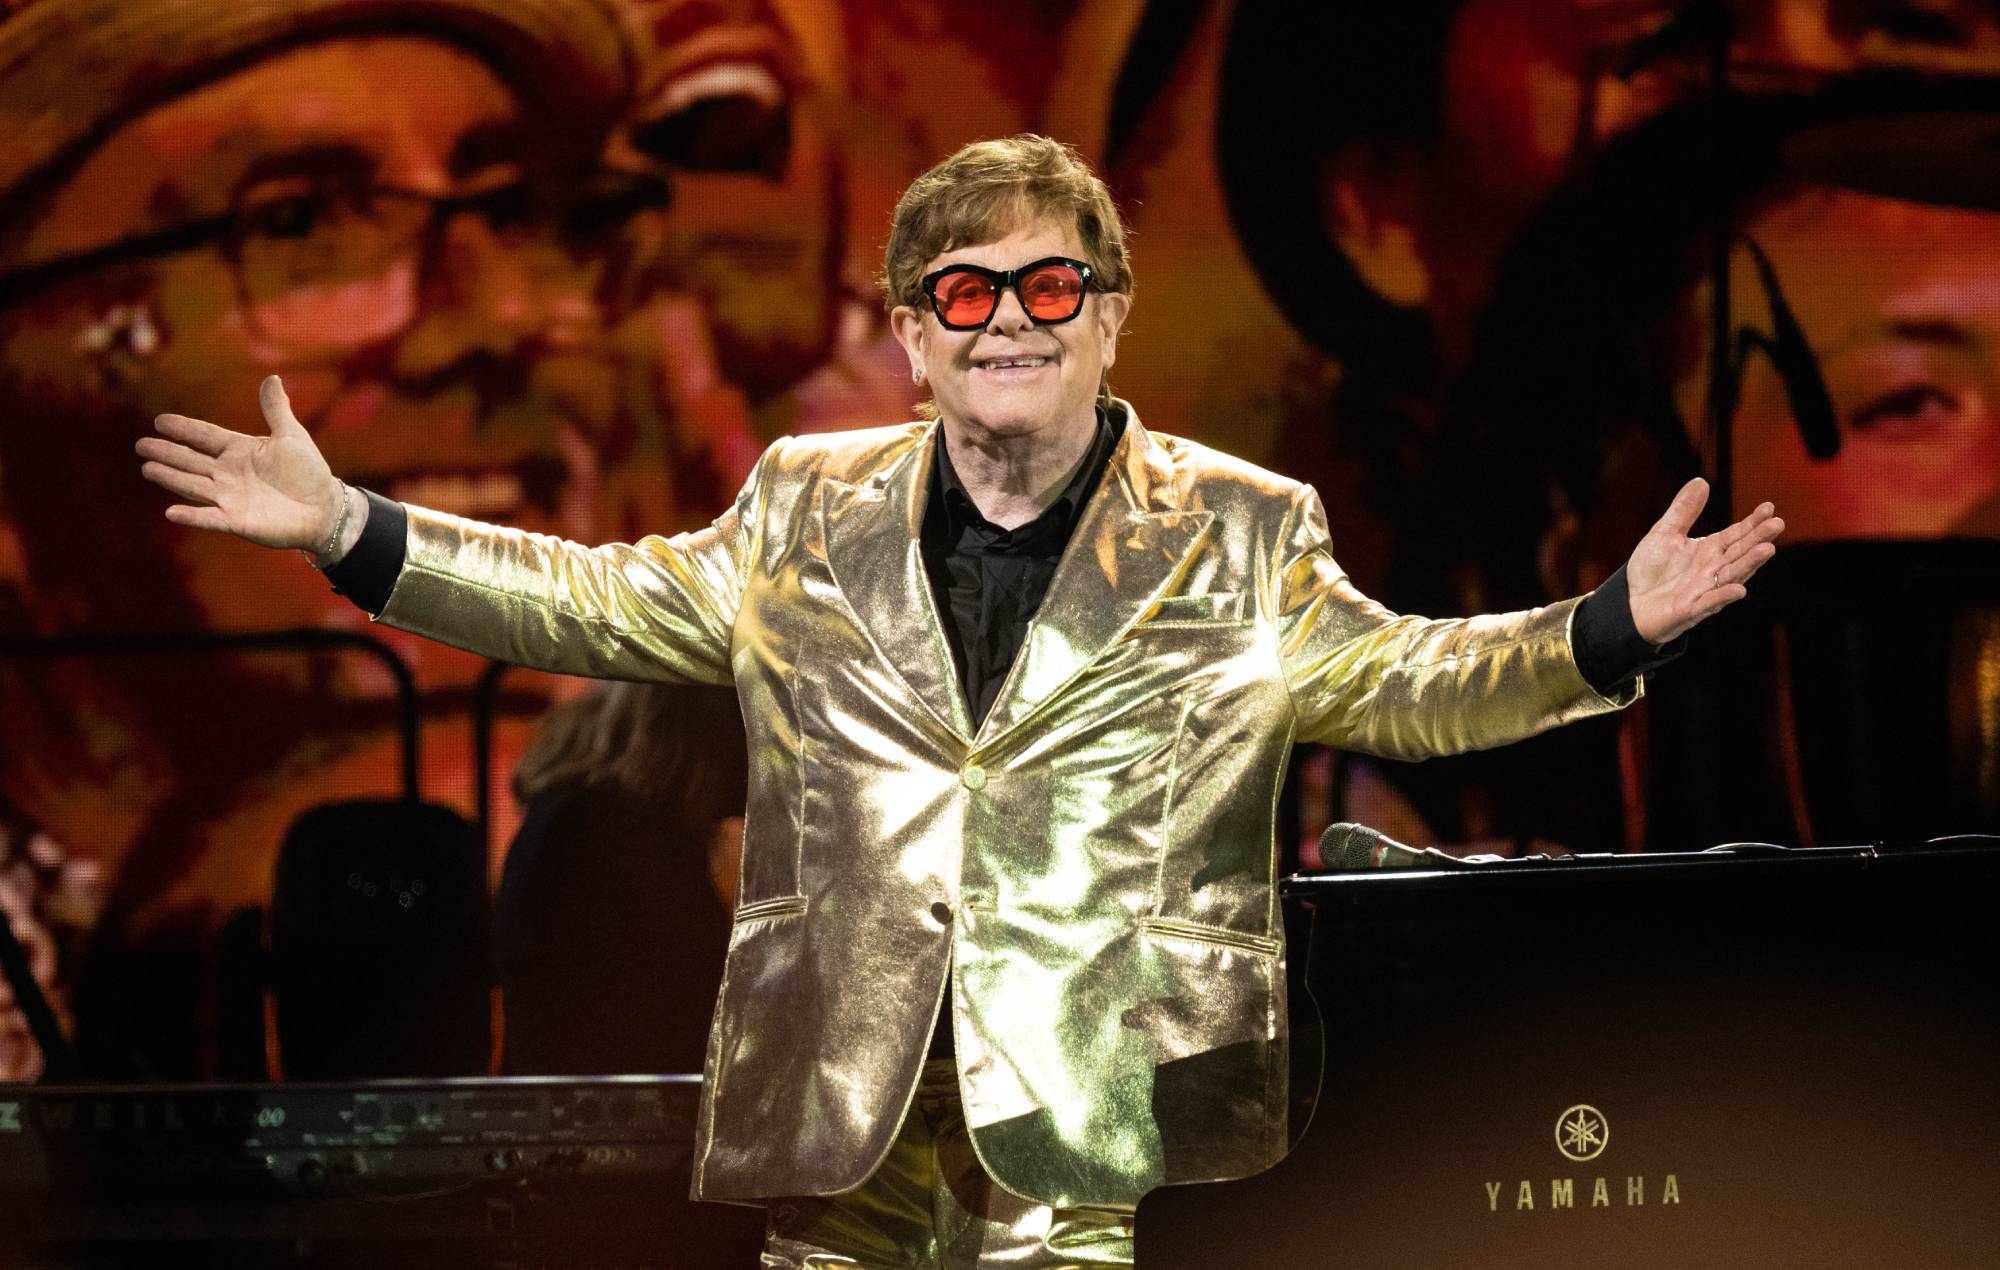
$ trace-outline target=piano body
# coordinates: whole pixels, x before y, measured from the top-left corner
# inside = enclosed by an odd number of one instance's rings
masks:
[[[1288,903],[1310,909],[1309,949],[1293,951],[1311,998],[1294,1000],[1295,1038],[1324,1022],[1323,1078],[1311,1119],[1286,1160],[1252,1179],[1156,1190],[1139,1208],[1137,1264],[1147,1270],[1243,1265],[1388,1270],[1416,1267],[1811,1270],[2000,1267],[2000,850],[1943,849],[1898,853],[1794,851],[1766,858],[1701,854],[1460,871],[1375,870],[1289,880]]]

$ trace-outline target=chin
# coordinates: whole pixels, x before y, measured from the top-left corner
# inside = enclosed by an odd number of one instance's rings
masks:
[[[1047,425],[1052,412],[1017,408],[1001,408],[984,410],[975,409],[967,412],[962,416],[971,428],[998,436],[1019,436],[1032,434]]]
[[[1030,434],[1087,413],[1091,410],[1091,402],[1070,400],[1049,394],[996,394],[987,394],[967,403],[958,416],[972,426],[996,435],[1013,436]]]

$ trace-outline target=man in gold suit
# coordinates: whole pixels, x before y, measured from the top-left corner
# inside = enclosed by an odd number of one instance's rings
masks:
[[[1310,740],[1409,759],[1496,745],[1633,701],[1665,644],[1739,597],[1783,526],[1767,505],[1718,535],[1688,538],[1706,490],[1690,483],[1612,581],[1587,597],[1532,611],[1445,621],[1395,615],[1356,592],[1334,561],[1314,490],[1203,447],[1148,431],[1105,381],[1133,292],[1122,227],[1105,186],[1064,146],[1027,136],[969,146],[918,179],[898,204],[885,264],[891,325],[934,404],[932,421],[778,441],[730,508],[703,531],[594,548],[392,503],[334,477],[272,377],[262,387],[263,437],[169,414],[139,446],[145,475],[180,498],[169,520],[307,552],[337,587],[390,624],[533,667],[612,678],[734,682],[750,739],[750,795],[734,930],[710,1038],[693,1170],[697,1196],[771,1203],[766,1266],[928,1267],[1130,1265],[1132,1207],[1154,1185],[1251,1173],[1283,1152],[1287,1029],[1273,846],[1275,795],[1291,744]]]

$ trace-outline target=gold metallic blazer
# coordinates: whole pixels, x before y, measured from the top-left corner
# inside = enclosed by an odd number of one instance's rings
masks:
[[[747,1198],[833,1193],[859,1185],[882,1162],[912,1097],[948,974],[964,1109],[981,1163],[1008,1190],[1052,1206],[1130,1205],[1160,1182],[1241,1176],[1276,1160],[1285,1148],[1287,1022],[1274,870],[1274,805],[1290,746],[1310,740],[1407,760],[1497,745],[1629,702],[1601,697],[1578,673],[1569,642],[1574,604],[1454,621],[1395,615],[1354,590],[1330,553],[1324,512],[1314,490],[1196,444],[1149,432],[1131,419],[987,720],[972,725],[918,553],[935,424],[790,438],[771,446],[732,508],[700,532],[593,548],[411,508],[406,563],[382,620],[501,659],[576,675],[736,684],[750,743],[750,790],[736,921],[711,1033],[693,1169],[698,1197]]]

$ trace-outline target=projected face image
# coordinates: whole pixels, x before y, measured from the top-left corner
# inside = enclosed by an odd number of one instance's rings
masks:
[[[437,40],[359,35],[292,48],[146,110],[111,134],[71,173],[9,255],[13,288],[0,306],[0,375],[10,407],[0,438],[0,485],[27,576],[16,581],[25,618],[39,631],[149,632],[367,626],[367,618],[295,557],[167,526],[160,501],[122,475],[132,442],[160,410],[197,410],[239,430],[261,428],[252,394],[261,375],[277,372],[336,472],[391,497],[571,536],[589,536],[605,516],[606,475],[634,454],[714,453],[664,436],[677,422],[659,396],[658,339],[622,326],[607,304],[631,228],[664,205],[658,182],[591,169],[601,137],[574,167],[555,171],[548,131],[531,128],[513,91],[484,60]],[[283,829],[305,805],[394,789],[393,678],[366,658],[245,655],[10,664],[0,678],[8,741],[0,803],[116,877],[104,923],[198,947],[231,906],[262,901]],[[395,638],[430,711],[453,726],[427,734],[424,792],[470,809],[473,782],[464,708],[481,660]],[[549,688],[517,691],[497,742],[501,772]],[[196,1009],[172,989],[131,988],[184,1020]],[[192,1023],[172,1028],[133,1024],[169,1050]],[[156,1058],[160,1071],[187,1070],[180,1054]],[[655,468],[665,515],[680,512]]]
[[[234,427],[257,427],[249,390],[264,373],[284,374],[291,398],[338,474],[398,499],[543,530],[589,534],[597,473],[632,441],[618,386],[624,371],[600,299],[627,226],[663,197],[646,182],[590,172],[561,181],[531,165],[527,131],[509,89],[479,60],[438,43],[381,36],[336,41],[292,51],[152,110],[111,138],[76,172],[20,255],[30,260],[68,256],[193,224],[185,242],[60,281],[15,310],[0,349],[8,378],[34,394],[23,416],[63,421],[44,430],[17,426],[7,449],[8,496],[41,584],[69,594],[71,624],[130,630],[190,625],[237,629],[350,621],[318,577],[215,536],[162,533],[152,499],[108,488],[80,524],[73,500],[111,479],[111,457],[156,410],[200,407]],[[465,668],[416,645],[405,650],[429,682],[463,679]],[[113,551],[127,566],[113,587],[96,568]]]
[[[1437,75],[1435,90],[1407,108],[1412,117],[1433,117],[1433,133],[1398,155],[1398,143],[1373,153],[1365,146],[1331,164],[1325,201],[1331,226],[1374,290],[1398,304],[1427,310],[1450,350],[1468,342],[1497,261],[1541,202],[1615,138],[1670,107],[1702,96],[1719,45],[1731,88],[1750,95],[1800,91],[1856,71],[1991,72],[2000,67],[2000,22],[1986,5],[1875,0],[1829,5],[1820,0],[1740,0],[1692,5],[1663,0],[1466,0],[1440,28],[1435,64],[1390,43],[1386,45]]]
[[[1809,455],[1778,376],[1763,358],[1753,358],[1746,372],[1733,433],[1740,500],[1772,499],[1785,508],[1789,537],[1801,542],[1847,538],[2000,537],[2000,291],[2000,216],[1910,203],[1843,191],[1813,188],[1763,212],[1746,231],[1764,249],[1821,368],[1839,424],[1839,450],[1829,459]],[[1753,275],[1739,268],[1735,282],[1738,310],[1754,328],[1762,323],[1760,291]],[[1690,376],[1680,385],[1683,403],[1700,390]]]
[[[756,419],[827,355],[837,314],[838,166],[794,53],[764,4],[630,0],[636,89],[626,121],[609,134],[531,99],[491,61],[443,38],[356,33],[267,49],[237,70],[139,110],[107,135],[19,225],[0,260],[0,379],[11,407],[0,437],[7,534],[0,537],[0,612],[40,633],[348,628],[390,644],[413,672],[424,704],[423,793],[470,811],[474,784],[467,705],[485,661],[378,628],[297,558],[167,526],[160,499],[128,480],[130,443],[160,410],[189,411],[254,432],[258,378],[276,372],[336,473],[395,499],[592,541],[692,527],[725,504],[763,444]],[[282,830],[304,805],[393,789],[392,677],[363,656],[254,655],[0,665],[0,708],[9,740],[0,772],[0,825],[18,817],[118,877],[105,924],[198,943],[232,904],[262,900]],[[500,784],[559,684],[522,674],[504,681],[490,771]],[[506,842],[513,805],[496,794],[493,840]]]

